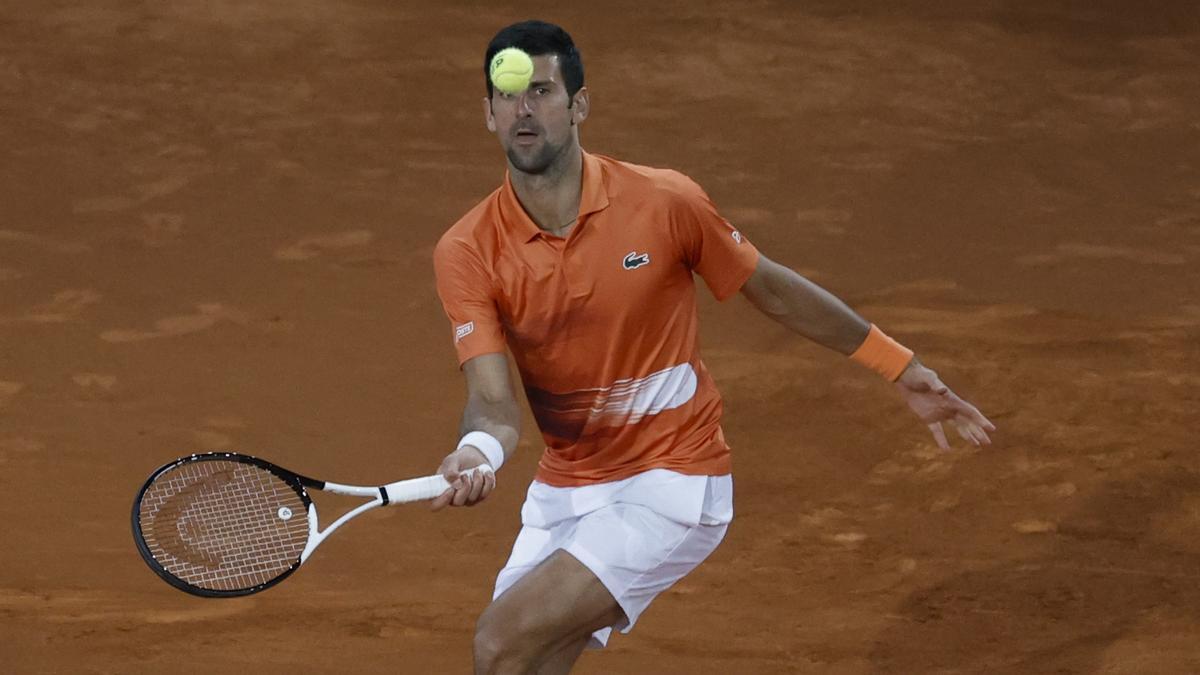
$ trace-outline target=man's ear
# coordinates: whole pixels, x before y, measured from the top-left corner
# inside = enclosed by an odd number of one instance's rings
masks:
[[[573,126],[582,123],[587,117],[590,111],[590,93],[586,86],[580,88],[573,97],[572,113],[570,123]]]
[[[496,133],[496,125],[490,97],[485,97],[483,100],[483,111],[484,113],[486,126],[489,132]]]

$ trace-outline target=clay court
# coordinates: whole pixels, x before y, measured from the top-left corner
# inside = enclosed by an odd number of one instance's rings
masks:
[[[495,494],[483,506],[433,514],[419,504],[370,513],[336,534],[285,584],[249,599],[205,600],[170,589],[139,558],[130,535],[130,501],[152,468],[191,451],[237,449],[326,480],[369,485],[432,472],[455,442],[464,389],[434,285],[430,252],[440,233],[503,180],[503,155],[481,121],[483,47],[500,26],[534,16],[563,24],[583,51],[593,111],[582,132],[587,150],[689,173],[762,251],[824,285],[909,346],[998,425],[991,448],[940,452],[886,381],[771,324],[739,297],[720,305],[702,291],[703,354],[724,395],[739,514],[715,556],[656,601],[631,634],[580,660],[578,673],[1200,673],[1200,477],[1196,457],[1200,392],[1200,10],[1193,1],[794,2],[418,3],[375,0],[101,0],[85,3],[9,0],[0,11],[0,507],[6,541],[0,559],[0,669],[7,673],[468,673],[472,628],[519,527],[519,506],[542,446],[531,419]],[[318,494],[325,516],[356,502]]]

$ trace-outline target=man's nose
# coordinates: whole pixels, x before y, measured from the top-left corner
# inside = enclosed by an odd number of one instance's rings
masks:
[[[532,99],[529,95],[527,89],[519,95],[517,103],[517,112],[519,116],[526,117],[532,116],[534,109],[534,105]]]

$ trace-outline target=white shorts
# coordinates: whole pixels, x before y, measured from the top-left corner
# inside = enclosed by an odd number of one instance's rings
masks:
[[[525,524],[517,537],[510,558],[497,577],[493,599],[498,597],[518,580],[557,550],[562,549],[577,559],[593,573],[613,596],[625,614],[624,618],[612,626],[595,631],[587,647],[600,649],[606,645],[614,627],[627,634],[652,600],[696,567],[716,549],[727,531],[728,522],[709,524],[689,524],[670,519],[642,504],[618,502],[606,505],[578,516],[562,519],[543,528]]]

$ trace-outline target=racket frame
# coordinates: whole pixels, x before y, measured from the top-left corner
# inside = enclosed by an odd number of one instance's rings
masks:
[[[141,487],[133,503],[131,518],[135,542],[141,556],[155,573],[170,585],[189,594],[205,597],[236,597],[254,594],[270,588],[287,578],[306,561],[317,546],[343,524],[365,512],[386,505],[432,499],[451,487],[441,474],[403,480],[376,487],[356,486],[318,480],[285,469],[265,460],[246,454],[227,452],[209,452],[189,455],[170,462],[155,470]],[[154,557],[145,541],[140,520],[140,509],[143,496],[159,476],[184,464],[219,460],[249,464],[263,469],[282,480],[298,494],[307,511],[308,535],[305,547],[296,561],[286,570],[266,582],[247,588],[228,590],[207,589],[191,585],[179,579],[166,570]],[[367,497],[372,499],[341,515],[323,530],[319,530],[317,508],[308,493],[309,488],[347,496]]]
[[[305,487],[311,486],[320,489],[319,482],[293,473],[264,460],[246,454],[223,452],[211,452],[185,456],[161,466],[152,473],[139,490],[133,503],[131,517],[135,542],[142,558],[157,575],[172,586],[187,593],[204,597],[237,597],[261,592],[287,578],[300,566],[300,560],[293,562],[288,569],[265,582],[248,588],[228,590],[207,589],[184,582],[169,572],[154,556],[147,545],[141,525],[140,512],[143,497],[152,484],[163,474],[186,464],[204,461],[217,461],[221,460],[249,464],[265,470],[279,478],[297,493],[309,514],[309,536],[311,540],[315,520],[314,505]]]

